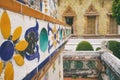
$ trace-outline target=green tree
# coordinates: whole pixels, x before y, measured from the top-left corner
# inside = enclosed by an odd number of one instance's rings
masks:
[[[114,55],[120,59],[120,42],[112,40],[108,41],[108,48],[112,51]]]
[[[112,11],[113,15],[116,19],[117,24],[120,25],[120,0],[113,0]]]

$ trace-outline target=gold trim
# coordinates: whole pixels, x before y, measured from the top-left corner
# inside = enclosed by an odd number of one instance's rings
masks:
[[[10,11],[22,14],[29,16],[31,16],[35,18],[48,21],[53,23],[60,24],[65,26],[69,26],[63,22],[53,18],[40,12],[40,11],[35,10],[25,5],[20,3],[20,2],[15,1],[17,0],[1,0],[0,3],[0,8],[7,9],[5,10],[10,10]],[[22,10],[21,12],[21,8],[22,6]]]

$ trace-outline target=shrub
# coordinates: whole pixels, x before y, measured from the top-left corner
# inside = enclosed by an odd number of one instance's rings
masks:
[[[108,48],[112,51],[114,55],[120,59],[120,42],[111,40],[109,41],[108,42]]]
[[[76,51],[93,51],[93,47],[92,46],[89,42],[85,41],[83,41],[79,43],[76,48]]]
[[[101,50],[101,49],[102,48],[98,47],[97,46],[96,51]]]

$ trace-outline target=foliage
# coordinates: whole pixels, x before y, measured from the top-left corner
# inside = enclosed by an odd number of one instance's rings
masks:
[[[96,66],[95,61],[88,61],[87,66],[91,69],[96,68]]]
[[[108,41],[108,48],[112,51],[114,55],[120,59],[120,42],[112,40]]]
[[[64,70],[70,70],[71,66],[70,63],[71,65],[71,61],[69,60],[64,60],[63,62],[63,66]]]
[[[98,47],[97,46],[96,51],[101,50],[101,49],[102,48]]]
[[[83,41],[79,43],[76,48],[76,51],[93,51],[93,47],[92,46],[89,42],[85,41]]]
[[[116,19],[118,25],[120,25],[120,0],[113,0],[112,11],[113,15]]]
[[[74,64],[75,64],[75,68],[78,69],[82,69],[83,67],[83,62],[81,61],[75,61]]]

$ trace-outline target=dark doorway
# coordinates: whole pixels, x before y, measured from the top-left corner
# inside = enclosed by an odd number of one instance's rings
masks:
[[[71,27],[71,32],[73,35],[73,25],[72,27],[73,23],[74,17],[72,16],[66,16],[65,18],[66,24],[70,25],[72,28]]]

